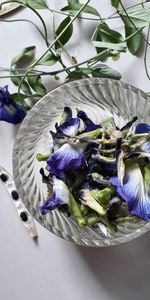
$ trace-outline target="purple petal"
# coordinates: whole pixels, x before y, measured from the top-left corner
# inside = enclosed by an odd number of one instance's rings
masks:
[[[81,132],[84,133],[82,132],[87,132],[92,131],[98,128],[101,128],[101,125],[97,124],[93,124],[95,123],[89,118],[85,112],[81,110],[82,111],[78,111],[77,116],[79,118],[82,120],[85,126],[85,129]]]
[[[138,134],[146,133],[150,132],[150,125],[149,125],[145,123],[140,123],[136,126],[135,133]],[[144,143],[141,147],[142,150],[146,152],[150,152],[150,142],[145,142],[147,143]]]
[[[63,113],[61,117],[60,124],[61,125],[66,122],[69,122],[71,120],[72,116],[72,112],[71,108],[66,106],[65,108],[64,106],[64,110]]]
[[[63,132],[63,134],[68,135],[66,136],[71,136],[71,137],[75,136],[78,132],[80,125],[80,120],[77,118],[72,118],[67,122],[66,122],[61,125],[57,127],[57,130]]]
[[[18,107],[19,108],[14,108],[14,109],[9,106],[9,107],[4,105],[2,106],[0,106],[0,119],[1,121],[5,121],[9,123],[16,124],[21,122],[24,118],[26,114],[22,109]]]
[[[140,134],[150,132],[150,125],[149,125],[145,123],[140,123],[136,126],[135,133],[136,134]]]
[[[124,179],[123,186],[121,186],[121,184],[117,177],[112,177],[109,181],[117,187],[117,192],[128,204],[129,211],[134,215],[136,215],[145,220],[149,220],[150,210],[149,185],[147,190],[146,191],[143,175],[140,168],[138,164],[137,163],[135,164],[130,166],[126,168],[125,176]]]
[[[22,121],[26,114],[16,102],[13,99],[12,100],[8,91],[8,86],[4,86],[3,88],[0,88],[0,120],[15,124],[19,123]]]
[[[65,144],[62,146],[51,155],[47,162],[48,166],[48,171],[53,173],[57,175],[56,172],[59,173],[60,171],[63,172],[69,170],[73,170],[79,168],[83,165],[85,159],[84,148],[84,147],[79,144],[73,145],[67,144]]]
[[[61,206],[61,205],[65,204],[69,204],[69,200],[70,194],[69,190],[67,186],[62,180],[58,179],[54,176],[53,179],[53,193],[51,197],[46,201],[45,202],[40,208],[42,214],[46,214],[49,211]]]

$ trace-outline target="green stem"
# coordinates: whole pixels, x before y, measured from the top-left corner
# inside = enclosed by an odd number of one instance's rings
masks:
[[[50,12],[55,13],[62,15],[68,16],[69,17],[73,17],[74,15],[70,13],[65,12],[56,10],[54,9],[48,8]],[[88,20],[95,21],[105,21],[109,18],[92,18],[80,16],[78,16],[78,19]],[[135,7],[141,5],[141,3],[136,3],[138,4],[135,4],[131,6],[130,5],[127,9]],[[119,17],[120,16],[114,16],[114,15],[118,13],[116,11],[113,15],[113,17],[111,17],[111,19],[115,19]],[[148,1],[143,1],[142,4],[146,3]]]
[[[150,76],[148,71],[147,62],[147,57],[148,43],[146,43],[144,57],[144,62],[146,74],[149,80],[150,80]],[[147,35],[147,42],[149,40],[150,30],[150,26],[149,24]]]
[[[142,37],[143,39],[146,43],[147,44],[150,46],[150,43],[144,38],[142,33],[141,30],[142,29],[138,29],[128,14],[127,11],[121,1],[120,0],[120,4],[122,8],[124,13],[125,13],[129,20],[136,30],[136,34],[139,33]],[[118,11],[119,16],[121,17],[121,11]]]
[[[27,19],[16,19],[10,20],[0,19],[0,22],[4,22],[8,23],[15,22],[26,22],[30,23],[35,26],[35,27],[43,38],[45,39],[45,38],[42,32],[38,27],[38,26],[31,21]]]
[[[39,13],[38,12],[38,11],[31,7],[31,6],[27,4],[26,7],[28,7],[30,9],[37,15],[41,22],[43,26],[45,35],[44,34],[44,38],[46,42],[47,48],[49,46],[48,37],[48,35],[46,25],[43,19]]]
[[[99,58],[105,54],[108,53],[109,50],[105,50],[100,53],[94,56],[89,59],[89,58],[79,63],[73,65],[64,69],[57,70],[52,72],[43,72],[39,73],[40,76],[44,76],[49,75],[55,76],[56,75],[64,72],[65,71],[70,70],[84,64],[93,60],[95,60]],[[16,75],[4,76],[0,76],[0,78],[6,78],[21,77],[25,74]],[[38,76],[35,74],[30,74],[27,76]],[[29,72],[33,72],[32,70]]]
[[[80,9],[76,14],[74,17],[67,25],[60,33],[56,38],[50,45],[47,50],[43,53],[43,55],[32,64],[30,65],[28,69],[25,73],[21,81],[20,82],[18,89],[18,95],[20,95],[21,86],[26,77],[29,73],[45,56],[49,51],[55,44],[66,31],[69,27],[71,25],[81,12],[86,6],[90,1],[91,0],[88,0]]]

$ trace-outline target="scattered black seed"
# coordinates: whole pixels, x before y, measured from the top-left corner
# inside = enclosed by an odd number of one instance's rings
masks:
[[[22,212],[20,213],[20,217],[24,223],[25,222],[28,220],[28,216],[27,216],[26,212]]]
[[[19,195],[18,195],[17,191],[13,191],[12,190],[11,195],[14,200],[18,200],[19,199]]]
[[[2,173],[0,176],[0,177],[3,182],[6,182],[8,178],[6,174]]]

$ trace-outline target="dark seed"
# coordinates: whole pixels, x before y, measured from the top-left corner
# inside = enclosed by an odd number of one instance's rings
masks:
[[[8,178],[6,174],[5,175],[4,173],[0,175],[1,180],[4,182],[6,182]]]
[[[17,191],[13,191],[12,190],[11,195],[14,200],[18,200],[19,199],[19,195],[18,195]]]
[[[27,216],[26,212],[21,212],[20,217],[24,223],[25,222],[28,220],[28,216]]]

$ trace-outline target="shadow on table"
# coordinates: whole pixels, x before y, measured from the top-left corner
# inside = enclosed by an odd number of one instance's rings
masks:
[[[110,295],[111,299],[120,300],[136,300],[149,299],[150,289],[150,234],[148,233],[143,236],[131,242],[118,246],[111,247],[105,248],[89,248],[79,247],[77,248],[80,254],[88,265],[89,271],[95,278],[107,291]]]

